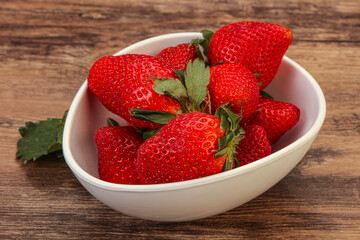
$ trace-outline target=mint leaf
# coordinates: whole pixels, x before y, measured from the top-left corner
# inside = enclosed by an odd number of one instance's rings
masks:
[[[47,119],[49,120],[39,121],[35,123],[31,122],[26,122],[24,127],[19,128],[19,132],[23,138],[19,140],[17,144],[18,150],[16,154],[16,157],[24,161],[25,163],[31,160],[35,160],[44,155],[61,150],[61,143],[58,142],[58,127],[63,119],[51,118]]]
[[[203,102],[206,97],[208,93],[207,85],[209,84],[210,80],[210,68],[206,67],[204,62],[196,58],[193,62],[190,61],[187,66],[185,73],[185,81],[187,89],[187,93],[194,112],[199,105]]]

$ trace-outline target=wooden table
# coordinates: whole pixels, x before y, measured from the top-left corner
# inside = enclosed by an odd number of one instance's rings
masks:
[[[79,0],[53,1],[36,0],[25,1],[0,1],[0,209],[0,239],[238,239],[360,239],[360,32],[360,2],[356,0],[339,0],[235,1],[169,1],[161,0],[83,1]],[[102,56],[110,55],[137,41],[160,34],[208,29],[216,30],[224,24],[243,20],[265,21],[285,25],[294,31],[294,41],[286,54],[311,72],[323,90],[327,101],[327,116],[323,128],[307,154],[296,168],[278,184],[257,198],[224,214],[196,221],[181,223],[159,223],[133,218],[111,210],[91,196],[76,180],[63,159],[47,158],[25,164],[15,158],[16,144],[20,137],[18,130],[27,121],[35,121],[53,117],[60,118],[71,102],[79,87],[86,78],[92,63]]]

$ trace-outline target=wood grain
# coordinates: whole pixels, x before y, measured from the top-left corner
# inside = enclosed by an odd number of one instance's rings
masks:
[[[0,8],[0,174],[0,239],[260,239],[360,239],[360,94],[360,3],[356,0],[337,1],[333,0],[239,1],[204,1],[173,0],[113,1],[35,0],[25,1],[1,1]],[[113,211],[92,197],[76,180],[63,159],[48,157],[25,165],[15,158],[16,143],[19,139],[18,128],[26,122],[61,116],[69,106],[76,92],[86,77],[93,62],[103,56],[112,54],[126,46],[143,39],[161,34],[209,29],[215,30],[224,24],[243,20],[265,21],[285,25],[294,31],[294,41],[287,54],[311,73],[323,89],[327,102],[327,116],[323,127],[311,148],[297,167],[278,184],[257,198],[235,209],[220,215],[200,220],[182,223],[157,223],[134,218]]]

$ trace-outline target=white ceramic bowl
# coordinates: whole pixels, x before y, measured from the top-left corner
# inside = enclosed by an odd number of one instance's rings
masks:
[[[94,141],[94,134],[97,129],[106,125],[106,118],[111,117],[116,119],[125,125],[125,121],[106,110],[93,94],[89,91],[86,80],[76,95],[70,107],[65,126],[63,138],[63,152],[68,165],[82,185],[96,198],[111,208],[128,215],[150,220],[161,221],[185,221],[203,218],[225,212],[241,205],[263,193],[274,185],[292,170],[303,157],[316,137],[323,123],[325,117],[326,107],[324,96],[319,86],[312,76],[300,66],[289,58],[284,57],[278,72],[274,80],[266,89],[277,100],[290,102],[298,106],[301,111],[301,116],[297,125],[283,136],[273,147],[274,151],[271,155],[250,164],[222,173],[198,179],[181,182],[153,185],[127,185],[110,183],[100,180],[98,176],[96,147]],[[164,48],[186,42],[194,38],[201,38],[201,34],[189,32],[163,35],[145,40],[132,45],[120,51],[114,55],[133,53],[155,55]]]

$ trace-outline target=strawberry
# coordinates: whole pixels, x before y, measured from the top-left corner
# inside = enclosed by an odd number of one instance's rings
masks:
[[[260,97],[257,109],[245,125],[250,125],[254,124],[262,126],[266,130],[267,134],[270,144],[275,143],[285,132],[289,130],[299,121],[300,115],[300,109],[296,106],[290,103],[282,102],[278,101],[265,97]]]
[[[292,41],[293,37],[292,32],[286,27],[274,24],[258,22],[245,21],[241,22],[237,22],[226,25],[217,30],[212,37],[209,45],[207,55],[210,66],[220,62],[227,63],[237,63],[246,66],[250,71],[258,76],[258,82],[261,83],[260,90],[266,87],[271,82],[275,75],[281,62],[282,58]]]
[[[136,132],[134,128],[128,126],[124,127],[118,126],[107,126],[96,131],[95,136],[95,140],[98,152],[98,170],[100,179],[108,182],[124,184],[139,184],[139,178],[134,163],[136,157],[136,153],[138,149],[143,142],[141,135]]]
[[[244,126],[243,128],[245,132],[245,137],[240,141],[236,155],[236,157],[239,162],[240,166],[242,166],[260,159],[267,156],[271,154],[271,146],[267,137],[266,132],[264,128],[258,125],[250,125],[248,126]]]
[[[154,57],[145,55],[127,54],[118,56],[107,56],[102,58],[95,62],[91,69],[88,78],[88,85],[90,89],[98,98],[107,109],[114,113],[119,115],[129,122],[133,127],[148,129],[155,129],[161,127],[161,125],[150,122],[137,119],[131,117],[131,113],[134,108],[138,108],[166,112],[176,115],[180,113],[180,105],[175,100],[163,95],[156,93],[152,88],[154,84],[149,76],[177,78],[172,69],[165,63],[160,61]]]
[[[232,123],[223,124],[223,118],[225,122],[229,117],[221,118],[222,120],[215,116],[209,114],[197,112],[186,113],[171,120],[155,135],[151,137],[140,146],[135,164],[138,171],[141,183],[146,184],[164,183],[194,179],[207,176],[221,172],[225,167],[225,171],[232,168],[233,164],[235,150],[233,144],[238,142],[239,137],[241,133],[237,130],[233,129],[230,135],[227,135],[229,131],[220,126],[230,125],[235,126],[239,125],[239,119]],[[237,136],[231,140],[228,136],[235,135]]]
[[[231,103],[230,109],[237,114],[242,114],[242,121],[245,122],[255,111],[258,103],[259,95],[259,87],[256,78],[250,71],[250,70],[243,66],[238,64],[222,64],[211,68],[210,83],[208,87],[211,98],[211,105],[212,109],[217,109],[221,105],[227,103]]]
[[[194,45],[189,47],[189,43],[184,43],[178,45],[174,47],[169,47],[162,50],[156,57],[158,59],[166,63],[174,69],[181,70],[185,70],[188,62],[197,58],[197,56]]]

